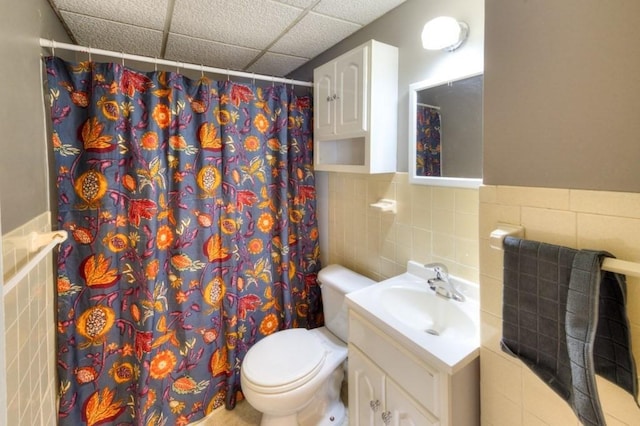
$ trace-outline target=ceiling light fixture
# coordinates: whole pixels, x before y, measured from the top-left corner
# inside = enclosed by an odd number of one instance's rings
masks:
[[[451,17],[442,16],[433,19],[426,23],[422,32],[422,42],[424,49],[431,50],[438,50],[453,51],[460,47],[465,42],[468,37],[469,31],[469,27],[465,22],[459,21]]]

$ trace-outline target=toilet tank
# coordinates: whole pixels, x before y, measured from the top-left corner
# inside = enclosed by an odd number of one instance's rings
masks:
[[[318,274],[318,282],[320,283],[323,306],[324,319],[326,328],[343,341],[347,343],[348,335],[348,314],[345,296],[348,293],[376,283],[374,280],[359,274],[340,265],[332,264],[320,270]]]

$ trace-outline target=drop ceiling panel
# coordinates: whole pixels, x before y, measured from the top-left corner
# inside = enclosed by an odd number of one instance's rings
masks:
[[[277,53],[281,53],[304,57],[311,59],[329,48],[359,29],[360,25],[355,24],[318,14],[314,13],[309,13],[297,24],[274,44],[271,50]]]
[[[73,13],[62,12],[62,16],[80,45],[97,48],[152,57],[160,57],[162,46],[163,33],[159,31],[86,16]]]
[[[273,42],[301,13],[301,9],[268,0],[237,0],[233,1],[219,0],[176,0],[171,28],[171,32],[189,36],[252,48],[263,49]]]
[[[167,11],[167,6],[168,0],[122,0],[100,1],[95,0],[91,1],[83,0],[52,0],[54,4],[58,7],[60,11],[70,11],[75,13],[117,22],[141,26],[147,28],[156,29],[162,31],[164,27]]]
[[[318,2],[318,0],[274,0],[280,3],[286,4],[304,9]]]
[[[321,13],[333,17],[364,25],[368,24],[390,10],[404,2],[404,0],[322,0],[313,9],[314,12]]]
[[[61,18],[75,43],[91,47],[235,70],[254,72],[281,77],[292,71],[406,0],[107,0],[48,0]]]
[[[269,76],[284,76],[301,66],[309,60],[309,59],[273,53],[266,53],[247,69],[248,72],[253,72]]]
[[[226,69],[237,70],[242,70],[261,52],[258,50],[245,48],[201,39],[197,39],[180,35],[171,34],[168,40],[165,56],[166,59],[171,60],[199,64]]]

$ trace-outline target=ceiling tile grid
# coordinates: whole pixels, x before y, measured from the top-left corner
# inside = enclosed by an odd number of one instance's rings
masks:
[[[322,14],[360,24],[362,26],[366,25],[404,2],[406,0],[384,0],[380,1],[372,0],[322,0],[314,7],[313,11]]]
[[[107,2],[96,0],[49,0],[68,30],[73,40],[80,45],[226,69],[245,71],[280,77],[284,76],[405,1],[401,0],[111,0]]]
[[[169,0],[112,0],[108,1],[90,0],[52,0],[54,6],[60,11],[65,11],[87,16],[104,19],[110,21],[124,23],[162,31],[165,23]]]
[[[263,50],[298,17],[303,10],[268,0],[176,0],[170,32],[209,40]]]
[[[78,43],[84,46],[151,57],[160,57],[161,53],[163,37],[162,31],[144,28],[138,26],[67,12],[60,12],[66,24],[71,28]]]
[[[306,58],[302,58],[270,52],[267,52],[259,58],[250,66],[245,70],[248,72],[252,72],[269,76],[276,76],[281,77],[286,75],[290,72],[305,64],[309,60]]]
[[[219,68],[237,70],[243,70],[260,52],[260,50],[253,49],[206,40],[193,38],[175,34],[173,34],[168,38],[165,56],[166,59],[196,64],[200,64]]]
[[[271,49],[277,53],[294,55],[311,59],[334,45],[356,31],[362,26],[311,12],[310,12],[288,32],[278,39]]]

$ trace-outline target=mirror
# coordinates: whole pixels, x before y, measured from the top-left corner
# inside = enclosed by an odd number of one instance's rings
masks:
[[[483,76],[482,71],[463,75],[445,80],[433,79],[411,84],[409,92],[410,103],[409,114],[409,178],[411,183],[442,186],[452,186],[476,188],[482,184],[482,102]]]

